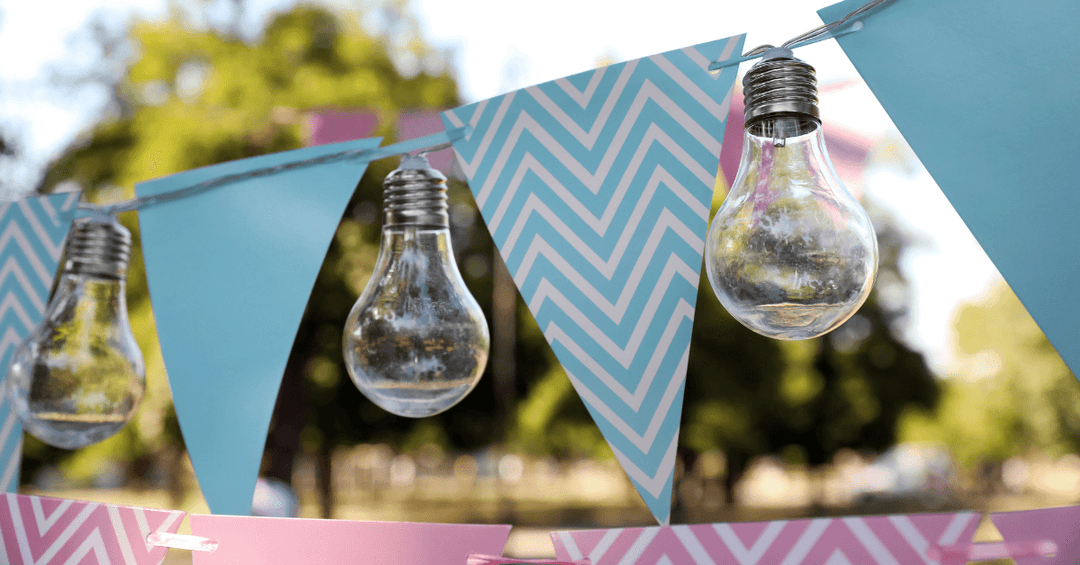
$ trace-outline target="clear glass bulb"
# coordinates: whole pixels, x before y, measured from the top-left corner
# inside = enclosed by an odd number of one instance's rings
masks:
[[[145,369],[142,355],[129,325],[125,294],[125,274],[130,246],[130,234],[114,217],[90,217],[76,220],[69,234],[64,268],[42,321],[14,353],[6,381],[13,408],[27,432],[48,444],[67,449],[80,448],[103,440],[117,433],[134,414],[145,391]]]
[[[811,66],[790,57],[762,61],[744,79],[747,108],[747,121],[739,170],[727,197],[712,222],[706,241],[706,268],[711,285],[723,306],[741,323],[759,334],[778,339],[797,340],[817,337],[835,329],[855,313],[868,296],[876,276],[878,257],[876,235],[866,212],[840,182],[827,155],[816,108],[816,87]]]
[[[405,157],[399,169],[392,172],[384,183],[384,219],[380,252],[368,284],[351,311],[344,328],[343,347],[347,370],[361,392],[380,407],[399,416],[424,417],[445,411],[465,397],[477,384],[485,367],[489,350],[489,334],[485,316],[465,285],[455,263],[448,225],[445,177],[429,167],[424,157]]]

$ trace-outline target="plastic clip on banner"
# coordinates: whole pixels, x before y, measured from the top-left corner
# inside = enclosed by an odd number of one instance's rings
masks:
[[[1058,551],[1057,544],[1049,540],[1035,542],[997,542],[966,544],[944,547],[931,547],[926,556],[933,561],[937,561],[943,564],[963,564],[973,561],[981,561],[997,559],[1046,558],[1054,557]]]

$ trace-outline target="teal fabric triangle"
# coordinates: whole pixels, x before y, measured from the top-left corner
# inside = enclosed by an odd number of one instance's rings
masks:
[[[1080,268],[1075,252],[1080,241],[1080,192],[1077,188],[1076,160],[1080,152],[1080,116],[1077,112],[1080,54],[1073,28],[1080,19],[1080,4],[1072,0],[1047,0],[1036,7],[1009,0],[908,0],[888,3],[862,19],[864,28],[837,41],[987,254],[1075,375],[1080,375],[1080,302],[1076,289]],[[863,4],[865,0],[849,0],[818,11],[823,21],[834,21]]]
[[[197,195],[147,207],[139,215],[148,284],[177,417],[202,491],[212,513],[249,515],[268,427],[289,352],[320,266],[346,206],[368,163],[363,159],[325,163],[233,183]],[[138,184],[138,196],[157,195],[214,179],[344,151],[377,147],[380,139],[366,139],[251,158],[194,170]]]

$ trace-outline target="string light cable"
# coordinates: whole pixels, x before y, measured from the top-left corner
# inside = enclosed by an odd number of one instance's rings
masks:
[[[115,215],[121,212],[133,211],[154,205],[192,196],[223,186],[252,179],[271,176],[288,171],[330,163],[351,160],[373,161],[385,158],[409,154],[417,151],[427,153],[451,147],[453,142],[471,135],[472,127],[466,126],[373,149],[357,149],[338,152],[309,159],[284,163],[274,166],[216,178],[191,186],[160,194],[140,197],[108,204],[97,204],[83,201],[79,203],[78,208],[96,215]]]
[[[81,201],[78,209],[95,214],[113,215],[196,195],[219,187],[255,178],[271,176],[292,170],[347,160],[361,160],[372,161],[384,158],[403,155],[418,151],[426,153],[450,147],[452,142],[471,135],[471,128],[466,126],[374,149],[349,150],[299,161],[280,164],[275,166],[216,178],[195,185],[156,195],[140,197],[104,205]],[[850,26],[844,27],[850,20],[869,12],[892,0],[872,0],[838,20],[811,30],[783,43],[779,49],[788,50],[858,31],[862,28],[862,21],[855,21]],[[766,44],[751,49],[741,57],[711,64],[707,70],[714,71],[746,61],[758,58],[776,47]]]
[[[884,4],[894,0],[872,0],[838,20],[818,27],[793,38],[785,42],[778,48],[768,44],[756,47],[748,51],[741,57],[713,63],[708,67],[708,71],[715,71],[747,61],[759,58],[771,49],[782,49],[789,50],[860,31],[863,26],[862,22],[857,20],[848,25],[850,20],[866,14]]]

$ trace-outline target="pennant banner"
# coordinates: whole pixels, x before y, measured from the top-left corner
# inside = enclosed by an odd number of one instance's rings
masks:
[[[162,562],[167,552],[167,548],[151,546],[146,537],[152,533],[176,533],[186,513],[174,510],[158,510],[99,503],[0,493],[0,563],[7,565],[154,565]]]
[[[215,541],[219,545],[214,552],[193,551],[193,565],[339,565],[347,563],[377,564],[381,565],[452,564],[464,565],[471,553],[501,554],[512,526],[506,525],[465,525],[389,522],[364,522],[340,520],[191,515],[192,534]]]
[[[213,513],[249,515],[268,427],[289,352],[319,269],[346,206],[368,163],[357,159],[336,161],[241,181],[192,196],[144,208],[139,216],[149,290],[177,417],[203,494]],[[207,181],[348,150],[376,148],[378,138],[271,154],[194,170],[136,185],[139,196],[158,195]]]
[[[991,520],[1006,542],[1016,543],[1025,542],[1039,545],[1052,542],[1055,550],[1053,559],[1037,556],[1015,557],[1016,565],[1075,565],[1080,562],[1080,516],[1080,506],[1032,510],[991,514]]]
[[[444,130],[440,112],[436,110],[414,110],[400,113],[397,117],[397,131],[399,139],[409,139],[440,132]],[[432,168],[440,171],[448,177],[452,177],[453,150],[448,148],[426,154]]]
[[[1080,4],[1072,0],[1047,0],[1035,9],[1011,0],[906,0],[888,3],[863,19],[864,29],[836,39],[844,51],[977,240],[1075,375],[1080,376],[1080,303],[1073,281],[1080,279],[1080,261],[1074,260],[1080,235],[1080,191],[1076,190],[1075,158],[1080,152],[1080,138],[1053,134],[1080,129],[1080,116],[1075,110],[1080,76],[1071,71],[1080,61],[1073,27],[1080,18]],[[865,0],[849,0],[818,11],[823,21],[834,21],[863,4]]]
[[[808,519],[804,520],[557,532],[550,534],[558,557],[567,560],[587,558],[594,565],[664,565],[677,564],[714,565],[732,563],[743,565],[780,564],[784,565],[929,564],[928,553],[932,548],[970,542],[979,523],[980,515],[972,512],[961,513]]]
[[[474,133],[453,145],[485,221],[526,303],[613,451],[656,519],[665,524],[670,514],[672,479],[692,326],[707,223],[736,70],[735,66],[714,74],[707,71],[709,63],[741,54],[743,35],[601,68],[521,90],[442,113],[447,129],[469,125]]]
[[[43,317],[63,249],[63,243],[75,215],[80,193],[71,192],[0,203],[0,318],[0,369],[6,377],[7,368],[16,347],[22,343]],[[19,484],[19,469],[22,456],[22,427],[11,407],[5,387],[0,387],[0,492],[16,492]]]
[[[358,140],[371,136],[378,127],[378,115],[372,110],[363,110],[359,111],[318,111],[308,115],[307,123],[308,133],[307,145],[314,146]]]

